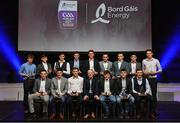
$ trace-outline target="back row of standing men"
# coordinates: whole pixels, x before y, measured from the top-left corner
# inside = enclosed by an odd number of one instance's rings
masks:
[[[87,70],[92,70],[94,75],[98,78],[100,78],[104,75],[104,71],[109,71],[112,77],[112,79],[116,79],[120,78],[120,71],[122,70],[126,70],[129,77],[132,78],[136,75],[136,70],[142,70],[144,74],[148,79],[151,89],[155,107],[156,107],[157,100],[156,96],[157,92],[157,74],[163,71],[160,64],[158,60],[154,58],[153,57],[153,53],[151,49],[147,49],[149,50],[146,50],[146,54],[147,58],[142,61],[142,65],[140,62],[137,62],[137,57],[135,54],[131,55],[131,62],[127,62],[123,60],[125,58],[124,57],[123,53],[118,53],[117,56],[117,60],[113,64],[110,60],[109,62],[109,57],[107,53],[102,54],[102,61],[99,62],[95,59],[94,58],[95,54],[93,50],[89,50],[88,54],[89,58],[88,60],[82,61],[79,59],[80,55],[77,51],[74,54],[74,60],[69,62],[65,62],[65,54],[61,53],[59,56],[59,61],[55,62],[54,67],[53,69],[51,65],[51,64],[48,63],[48,58],[45,54],[41,56],[42,63],[38,65],[37,66],[32,63],[33,61],[34,56],[32,55],[28,55],[27,59],[28,61],[21,66],[20,71],[19,70],[20,75],[24,77],[24,94],[25,110],[28,110],[28,95],[33,89],[35,76],[40,76],[40,74],[42,70],[46,70],[48,74],[48,75],[51,79],[59,69],[61,69],[65,78],[69,78],[71,75],[71,69],[75,67],[75,68],[79,68],[80,77],[81,76],[85,78],[88,78]]]

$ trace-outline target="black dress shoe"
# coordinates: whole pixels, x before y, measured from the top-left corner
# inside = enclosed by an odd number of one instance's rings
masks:
[[[139,114],[137,114],[137,119],[140,119],[141,117],[141,115]]]
[[[36,114],[34,113],[30,113],[28,119],[27,120],[29,121],[37,119],[36,118]]]
[[[125,119],[130,119],[130,117],[128,113],[125,114]]]
[[[48,113],[47,112],[43,112],[43,120],[47,120],[48,118]]]
[[[120,119],[123,119],[124,117],[124,115],[122,111],[119,116]]]
[[[104,115],[104,119],[107,119],[109,116],[109,112],[106,112]]]
[[[154,115],[154,113],[153,113],[151,114],[150,114],[149,118],[154,119],[158,118]]]

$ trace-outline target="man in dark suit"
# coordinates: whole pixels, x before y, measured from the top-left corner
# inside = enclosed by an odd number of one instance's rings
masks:
[[[95,76],[94,78],[94,74],[93,70],[88,70],[88,79],[87,77],[84,81],[83,88],[84,98],[83,98],[85,106],[85,114],[84,119],[87,119],[90,115],[94,120],[95,116],[95,111],[97,103],[98,99],[99,100],[98,94],[97,90],[98,92],[98,80]]]
[[[42,55],[41,58],[42,63],[41,63],[37,66],[37,70],[36,70],[38,78],[39,76],[40,78],[40,73],[42,70],[46,70],[48,74],[48,77],[51,78],[52,76],[52,69],[51,64],[46,61],[48,61],[48,57],[46,55]]]
[[[117,95],[116,97],[118,108],[120,111],[120,118],[122,119],[124,114],[125,114],[125,118],[128,119],[129,119],[129,115],[128,113],[132,112],[134,104],[135,99],[134,98],[131,94],[132,94],[132,92],[131,79],[127,78],[127,71],[124,69],[123,68],[120,72],[120,77],[117,81]],[[123,100],[127,100],[128,101],[128,105],[125,105],[125,109],[122,109],[122,102]]]
[[[70,62],[70,68],[72,69],[74,67],[79,68],[80,71],[79,72],[80,75],[84,74],[82,73],[83,69],[83,61],[82,61],[79,59],[80,55],[78,51],[74,52],[73,55],[74,59],[71,61]]]
[[[123,53],[118,53],[117,55],[118,61],[115,61],[113,64],[113,78],[119,78],[120,76],[119,75],[119,71],[123,70],[121,69],[126,69],[126,70],[129,74],[129,67],[127,62],[123,60],[124,58],[124,57]]]
[[[88,53],[89,59],[84,62],[84,73],[86,78],[87,76],[87,72],[90,68],[91,69],[93,70],[95,75],[98,76],[99,72],[100,72],[99,63],[98,61],[94,59],[95,54],[94,51],[95,50],[89,50]]]
[[[129,73],[131,78],[135,77],[136,70],[138,69],[142,69],[142,66],[140,62],[137,62],[137,56],[134,54],[132,54],[130,58],[131,60],[131,62],[129,64],[130,73]]]
[[[60,105],[60,109],[59,116],[61,120],[64,119],[63,112],[64,106],[65,108],[66,94],[68,90],[68,82],[66,78],[62,76],[63,74],[63,70],[61,69],[57,69],[56,73],[56,77],[52,78],[51,91],[53,98],[51,102],[53,104],[51,108],[53,109],[53,113],[50,118],[50,119],[54,119],[56,115],[56,111],[57,109],[56,105],[54,105],[56,101],[60,100],[59,101]]]
[[[110,72],[106,70],[105,72],[104,70],[104,77],[101,79],[100,80],[98,85],[99,93],[101,94],[99,98],[100,98],[100,101],[103,106],[104,112],[105,113],[104,118],[108,118],[109,114],[109,108],[106,102],[106,100],[109,100],[113,107],[115,106],[116,100],[115,95],[114,97],[116,89],[115,84],[116,82],[112,79],[111,78],[111,74]]]
[[[35,92],[32,94],[30,94],[28,98],[29,108],[31,115],[34,116],[34,99],[40,99],[44,102],[43,109],[43,113],[44,117],[48,118],[47,117],[48,107],[49,100],[49,96],[51,92],[50,87],[51,89],[51,81],[52,83],[51,79],[47,78],[47,74],[46,70],[42,70],[40,74],[41,77],[38,79],[36,79],[33,90]]]

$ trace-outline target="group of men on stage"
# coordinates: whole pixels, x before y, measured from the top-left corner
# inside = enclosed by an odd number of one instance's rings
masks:
[[[118,111],[118,117],[123,118],[129,118],[136,106],[137,115],[137,119],[141,117],[141,100],[145,98],[149,103],[150,117],[154,118],[156,117],[157,93],[157,74],[163,71],[162,70],[160,63],[157,59],[153,58],[153,51],[149,49],[145,51],[147,58],[142,61],[142,65],[140,62],[137,62],[137,56],[134,54],[131,55],[131,60],[129,63],[124,61],[124,57],[123,53],[117,53],[117,61],[113,62],[109,61],[109,56],[106,52],[102,56],[102,61],[98,61],[94,58],[96,53],[92,50],[89,50],[88,55],[89,59],[84,61],[80,60],[80,55],[78,51],[73,54],[74,60],[69,62],[65,61],[65,53],[60,53],[58,61],[54,63],[54,67],[52,68],[51,64],[48,63],[48,58],[45,54],[41,56],[42,63],[36,66],[33,62],[34,56],[30,54],[27,57],[27,62],[22,65],[19,72],[24,79],[24,102],[25,112],[30,112],[33,117],[34,115],[34,99],[40,99],[44,102],[43,105],[43,112],[46,117],[48,110],[51,110],[52,114],[49,119],[53,119],[57,113],[57,108],[55,103],[58,102],[60,103],[60,110],[58,115],[60,119],[64,119],[64,115],[63,111],[66,104],[70,105],[69,106],[72,117],[76,117],[79,111],[79,107],[83,104],[85,109],[85,114],[82,118],[86,119],[90,117],[92,118],[96,118],[96,114],[95,114],[98,103],[102,105],[104,114],[104,118],[108,118],[112,111],[110,111],[114,109],[109,107],[115,107]],[[123,102],[127,102],[127,105],[123,106]]]

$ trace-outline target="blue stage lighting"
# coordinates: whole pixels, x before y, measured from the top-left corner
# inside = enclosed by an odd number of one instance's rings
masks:
[[[176,55],[178,55],[177,53],[180,49],[180,29],[177,29],[176,31],[172,36],[169,41],[169,45],[168,43],[166,50],[165,48],[165,51],[162,56],[161,59],[162,68],[165,69],[166,69],[173,59],[174,59]]]
[[[1,25],[0,28],[0,54],[1,52],[3,57],[4,56],[10,64],[16,71],[19,71],[20,65],[20,61],[18,56],[15,50],[15,48],[13,48],[13,47],[10,43],[10,41],[8,37],[4,31],[3,26],[2,28],[2,24],[0,24]]]

